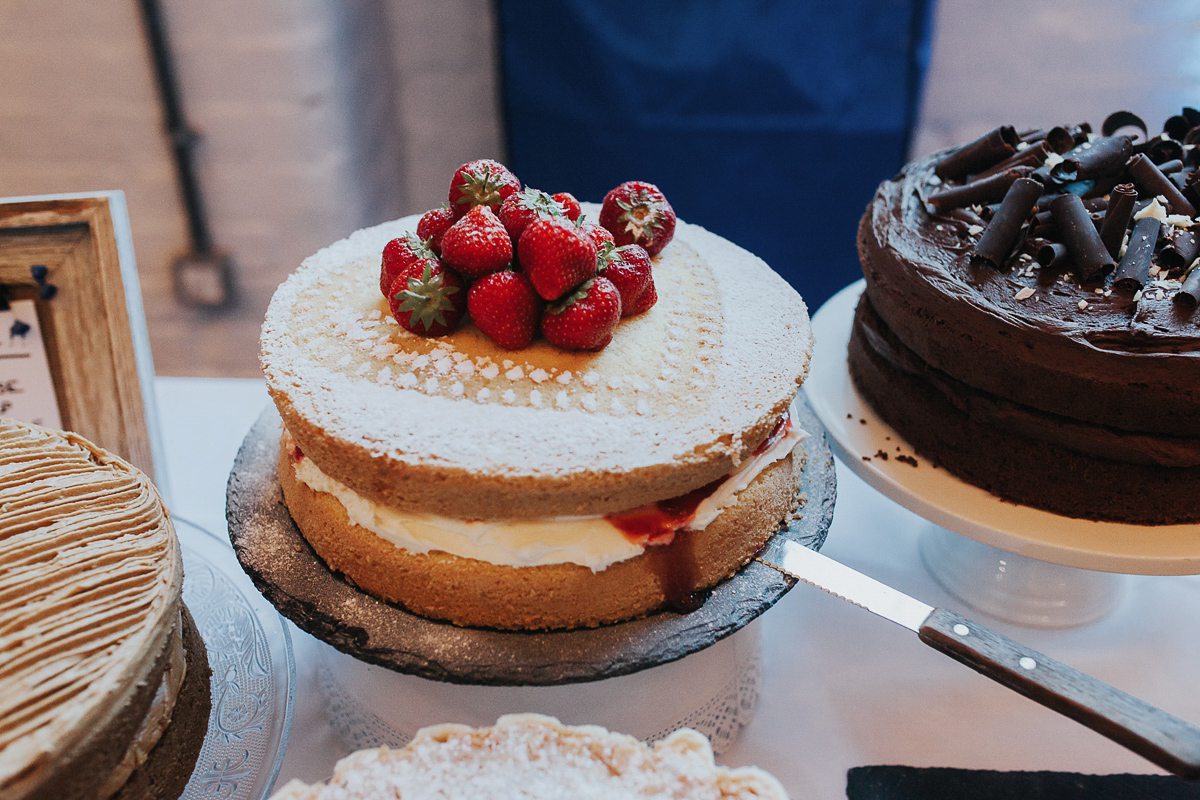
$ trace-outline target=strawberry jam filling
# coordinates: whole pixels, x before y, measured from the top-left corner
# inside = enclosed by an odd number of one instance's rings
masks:
[[[727,478],[723,477],[680,496],[605,515],[605,519],[632,541],[642,546],[671,544],[676,532],[687,527],[694,518],[698,507],[707,498],[714,494]],[[785,413],[776,424],[770,433],[752,454],[758,456],[766,452],[792,429],[790,413]]]
[[[667,545],[673,540],[675,532],[685,527],[694,518],[698,505],[718,488],[725,478],[719,478],[711,483],[680,496],[663,501],[659,501],[624,511],[605,515],[606,520],[633,541],[641,545]]]

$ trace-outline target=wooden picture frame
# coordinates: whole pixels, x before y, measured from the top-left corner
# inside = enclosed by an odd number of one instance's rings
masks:
[[[135,465],[151,477],[165,496],[165,489],[155,471],[156,456],[161,453],[154,402],[153,370],[124,196],[120,191],[0,199],[0,282],[11,299],[33,299],[49,363],[63,428],[74,431]],[[31,268],[41,264],[47,269],[40,280]],[[54,286],[53,296],[47,299],[42,284]]]

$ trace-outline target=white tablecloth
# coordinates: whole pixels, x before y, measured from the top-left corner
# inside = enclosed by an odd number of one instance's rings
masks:
[[[777,776],[795,800],[845,798],[846,771],[853,766],[880,764],[1099,773],[1158,772],[1157,768],[1099,735],[996,684],[922,644],[911,632],[802,584],[763,616],[763,696],[751,725],[721,760],[730,765],[758,764]],[[946,595],[920,566],[915,543],[926,522],[883,497],[840,465],[837,508],[824,553],[925,601],[956,610],[1060,661],[1091,674],[1189,721],[1200,723],[1200,577],[1131,577],[1118,609],[1106,619],[1084,628],[1056,631],[1021,628],[987,618]],[[225,484],[241,440],[270,400],[261,381],[160,377],[156,382],[159,422],[165,446],[165,470],[173,513],[224,536]],[[344,748],[331,730],[315,679],[315,653],[323,645],[291,626],[298,670],[294,721],[277,786],[294,777],[313,782],[327,777]]]

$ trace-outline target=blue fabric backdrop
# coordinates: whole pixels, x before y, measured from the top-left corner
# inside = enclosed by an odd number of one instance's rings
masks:
[[[498,11],[508,164],[524,183],[549,191],[572,191],[579,199],[599,201],[611,187],[631,178],[656,183],[682,218],[705,227],[760,255],[800,291],[814,311],[830,294],[860,276],[854,240],[857,223],[878,182],[893,175],[904,161],[927,57],[931,0],[844,0],[840,2],[725,0],[499,0]]]

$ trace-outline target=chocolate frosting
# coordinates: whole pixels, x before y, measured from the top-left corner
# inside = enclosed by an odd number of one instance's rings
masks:
[[[1123,431],[1189,436],[1200,434],[1200,318],[1171,301],[1175,289],[1154,281],[1135,295],[1110,290],[1113,276],[1083,286],[1058,268],[1040,268],[1034,258],[1019,255],[1007,272],[972,264],[969,257],[981,232],[952,214],[932,214],[921,198],[929,194],[935,168],[952,150],[912,162],[899,176],[882,184],[859,225],[859,250],[871,302],[892,331],[932,367],[999,398],[1054,414]]]
[[[860,335],[865,336],[876,355],[887,360],[891,367],[921,380],[943,395],[947,401],[976,421],[1029,439],[1065,447],[1081,454],[1125,463],[1169,467],[1200,467],[1200,438],[1159,435],[1121,431],[1105,426],[1089,424],[1053,413],[1043,412],[973,388],[940,371],[932,369],[901,344],[887,331],[879,327],[877,318],[868,306],[855,312]]]

